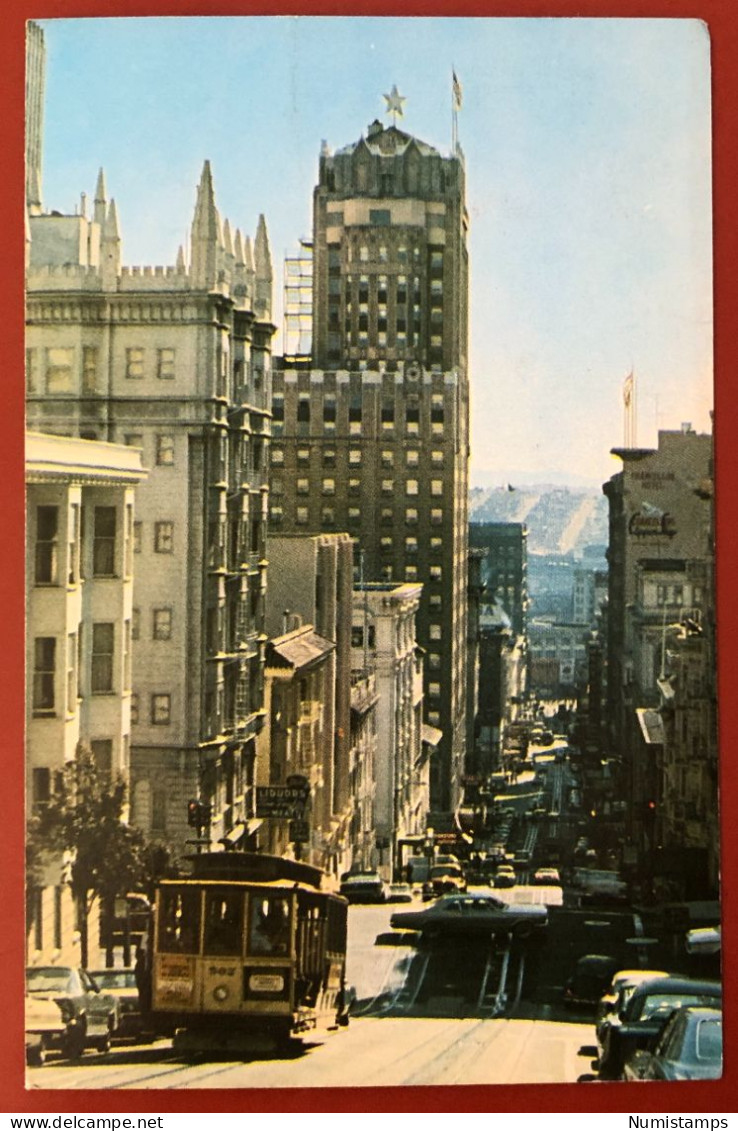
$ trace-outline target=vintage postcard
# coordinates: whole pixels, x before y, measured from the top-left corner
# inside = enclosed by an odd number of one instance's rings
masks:
[[[40,10],[25,26],[26,811],[25,1086],[32,1093],[150,1089],[155,1108],[162,1090],[576,1085],[580,1109],[603,1081],[722,1080],[723,983],[716,635],[711,30],[701,19],[235,15],[45,18]]]

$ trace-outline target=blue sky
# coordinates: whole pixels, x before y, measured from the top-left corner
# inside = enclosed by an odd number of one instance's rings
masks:
[[[100,164],[118,205],[125,264],[173,263],[189,228],[203,159],[211,160],[220,215],[253,236],[259,212],[266,214],[279,292],[282,259],[311,228],[311,200],[322,138],[334,149],[355,140],[386,107],[382,95],[396,83],[406,100],[400,126],[447,153],[451,142],[451,68],[464,86],[458,133],[466,155],[471,267],[472,482],[483,486],[560,475],[601,482],[621,466],[608,452],[623,441],[621,383],[632,366],[638,382],[638,442],[655,445],[657,427],[677,429],[684,420],[707,431],[712,400],[712,351],[709,38],[702,23],[687,20],[279,17],[175,18],[46,20],[47,70],[43,195],[45,208],[72,212],[82,191],[92,196]]]

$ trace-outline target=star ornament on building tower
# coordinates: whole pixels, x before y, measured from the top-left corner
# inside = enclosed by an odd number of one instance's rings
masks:
[[[402,117],[404,113],[402,104],[406,101],[405,97],[399,94],[396,84],[394,84],[390,93],[382,95],[387,103],[386,112],[392,115],[393,121],[393,125],[396,124],[397,117]]]

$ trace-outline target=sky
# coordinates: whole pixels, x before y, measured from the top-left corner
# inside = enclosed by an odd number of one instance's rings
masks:
[[[99,166],[104,167],[109,195],[117,200],[124,264],[171,264],[188,237],[203,160],[210,159],[220,216],[253,237],[260,212],[266,216],[274,263],[276,321],[281,322],[282,261],[311,230],[311,204],[322,140],[333,150],[357,140],[375,117],[387,122],[384,96],[395,84],[406,99],[398,126],[448,154],[451,146],[451,80],[455,70],[464,92],[457,128],[466,159],[470,262],[471,483],[474,487],[542,481],[600,484],[622,466],[610,451],[624,443],[623,381],[632,369],[637,383],[637,445],[656,446],[658,429],[678,428],[687,420],[699,431],[709,431],[712,402],[712,329],[710,51],[708,32],[699,20],[665,19],[276,17],[44,19],[47,55],[42,196],[45,209],[73,212],[83,191],[92,199]]]

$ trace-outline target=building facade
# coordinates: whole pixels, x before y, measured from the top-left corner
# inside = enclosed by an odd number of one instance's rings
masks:
[[[418,619],[418,639],[429,655],[425,692],[429,723],[444,732],[432,770],[431,794],[439,828],[460,800],[466,735],[466,655],[468,399],[467,346],[468,261],[464,163],[460,151],[448,157],[401,130],[374,122],[361,140],[331,154],[324,146],[313,201],[312,278],[312,356],[274,373],[271,529],[276,532],[346,530],[355,538],[361,555],[355,577],[374,582],[423,583]]]
[[[131,738],[132,819],[150,836],[184,852],[188,838],[187,799],[201,795],[212,803],[214,842],[252,813],[255,739],[263,721],[264,613],[270,415],[271,267],[266,225],[260,217],[254,246],[218,214],[209,162],[205,162],[199,183],[187,259],[181,247],[173,267],[123,267],[117,211],[100,172],[90,215],[84,195],[74,215],[31,211],[27,255],[27,411],[29,426],[58,434],[123,443],[140,452],[150,474],[141,491],[133,537],[137,576],[131,617],[133,678]]]
[[[66,765],[73,761],[80,741],[90,747],[101,773],[130,782],[131,741],[134,496],[145,476],[139,451],[117,445],[29,433],[26,440],[27,530],[26,581],[26,733],[27,811],[30,816],[47,802],[57,790]],[[50,856],[45,862],[43,882],[30,893],[29,949],[38,963],[60,956],[63,961],[79,961],[72,895],[63,877],[63,860]],[[93,919],[90,941],[95,953],[97,936]]]
[[[429,763],[432,750],[440,738],[437,732],[423,723],[423,661],[416,639],[416,617],[421,597],[420,585],[387,583],[366,583],[355,589],[353,601],[353,671],[364,679],[369,672],[374,674],[378,699],[376,708],[377,748],[374,769],[375,782],[374,823],[380,869],[387,879],[395,878],[400,867],[399,842],[405,838],[423,834],[428,824],[430,797]]]
[[[669,825],[684,831],[679,869],[686,875],[687,823],[716,810],[717,746],[715,719],[715,667],[709,670],[709,657],[714,661],[713,577],[712,438],[684,426],[681,431],[659,432],[658,449],[617,449],[624,468],[603,486],[610,505],[609,590],[607,617],[607,740],[621,767],[621,793],[627,812],[626,831],[629,860],[636,866],[652,858],[651,870],[669,865],[661,855]],[[701,870],[710,853],[706,842],[694,846],[702,850]],[[685,794],[689,780],[695,793],[690,797]]]

